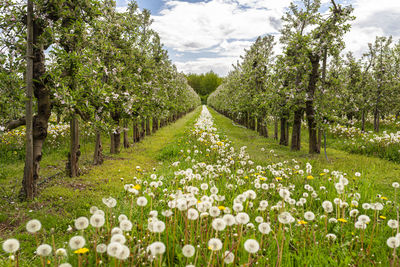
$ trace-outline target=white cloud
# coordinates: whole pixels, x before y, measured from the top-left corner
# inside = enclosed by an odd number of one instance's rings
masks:
[[[154,21],[153,28],[160,34],[162,42],[170,49],[176,52],[179,61],[175,62],[179,70],[186,72],[193,72],[198,73],[212,70],[224,76],[231,68],[231,64],[239,60],[239,56],[244,54],[244,49],[249,47],[259,35],[276,34],[280,26],[282,16],[292,0],[212,0],[195,3],[175,0],[164,0],[164,8],[157,16],[153,16]],[[345,5],[352,4],[355,9],[354,13],[356,20],[352,22],[352,29],[344,38],[347,45],[346,51],[353,51],[358,56],[367,51],[368,43],[374,41],[376,35],[392,35],[396,41],[400,36],[400,28],[397,26],[400,20],[400,0],[338,0]],[[190,52],[192,59],[195,52],[199,58],[187,60],[186,52]],[[321,0],[325,7],[330,6],[330,0]],[[217,55],[216,58],[206,57],[206,55]],[[280,52],[280,48],[278,44],[275,51]]]
[[[353,15],[357,17],[352,23],[352,27],[349,33],[345,34],[346,50],[354,52],[356,56],[360,56],[365,52],[367,52],[368,47],[368,43],[373,43],[376,36],[387,36],[392,35],[396,41],[400,36],[400,29],[398,26],[400,19],[400,1],[396,0],[356,0],[352,2],[354,9]]]

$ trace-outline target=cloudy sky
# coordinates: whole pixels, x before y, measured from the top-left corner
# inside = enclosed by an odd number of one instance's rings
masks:
[[[279,32],[282,16],[292,0],[158,0],[138,0],[139,7],[149,9],[154,20],[153,27],[160,35],[163,43],[168,50],[170,57],[179,70],[188,73],[202,73],[212,70],[224,77],[231,69],[231,65],[236,62],[243,53],[244,49],[249,47],[259,35],[273,34],[279,38]],[[341,4],[346,5],[351,4],[355,9],[353,14],[357,17],[352,23],[352,30],[344,37],[347,45],[346,50],[352,51],[359,56],[366,51],[368,42],[373,42],[376,35],[392,35],[396,42],[400,36],[400,0],[336,0]],[[117,0],[117,6],[121,9],[127,6],[127,0]],[[326,10],[331,0],[322,0],[322,11]]]

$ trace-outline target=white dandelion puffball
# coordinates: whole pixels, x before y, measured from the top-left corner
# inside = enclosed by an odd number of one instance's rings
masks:
[[[209,210],[209,213],[211,217],[216,217],[220,215],[220,211],[218,207],[213,206],[213,208],[212,206]]]
[[[120,229],[124,231],[131,231],[132,227],[132,223],[128,220],[124,220],[120,222]]]
[[[240,224],[246,224],[248,223],[250,219],[248,214],[244,212],[241,212],[237,214],[235,218],[237,223]]]
[[[43,244],[39,246],[36,251],[36,254],[40,256],[47,256],[51,254],[52,248],[50,245],[46,244]]]
[[[211,238],[208,242],[208,248],[213,251],[220,251],[218,250],[222,249],[222,243],[220,239],[216,238]]]
[[[394,182],[393,184],[392,182],[392,187],[396,188],[396,189],[400,187],[400,184],[398,182]]]
[[[367,224],[360,221],[356,221],[358,222],[355,222],[355,227],[356,229],[360,229],[365,230],[367,226]]]
[[[6,239],[8,240],[4,241],[2,246],[3,250],[7,253],[14,253],[19,250],[20,246],[20,244],[18,240],[16,239]]]
[[[400,244],[400,240],[398,238],[394,237],[389,237],[387,240],[387,245],[391,248],[395,248],[399,247]]]
[[[105,205],[109,208],[111,208],[115,207],[117,203],[116,199],[112,198],[113,197],[109,197],[107,198],[103,198],[102,200]]]
[[[199,214],[197,210],[193,208],[190,208],[188,211],[187,215],[189,220],[197,220],[199,216]]]
[[[326,213],[329,213],[333,211],[333,206],[332,202],[328,201],[324,201],[322,204],[322,206]]]
[[[281,212],[283,213],[279,214],[278,218],[279,222],[283,224],[287,224],[291,222],[291,218],[292,218],[291,214],[288,212]]]
[[[330,233],[326,235],[326,237],[328,240],[335,241],[337,237],[335,234],[331,233]]]
[[[184,256],[188,258],[192,257],[195,253],[195,247],[189,244],[187,245],[186,245],[182,248],[182,252]]]
[[[163,254],[165,252],[166,248],[164,244],[164,243],[157,241],[147,247],[147,252],[149,252],[154,256]]]
[[[233,252],[232,252],[228,250],[229,251],[225,251],[224,254],[224,262],[227,264],[229,264],[233,262],[234,260],[234,256]]]
[[[110,242],[118,242],[116,243],[124,244],[126,241],[126,239],[124,235],[120,234],[116,234],[112,236]]]
[[[107,245],[102,243],[103,244],[98,244],[96,247],[96,251],[99,253],[105,253],[107,250]]]
[[[105,221],[105,219],[103,215],[97,214],[93,214],[95,215],[92,215],[90,219],[90,223],[93,227],[98,228],[102,227],[104,225]]]
[[[122,214],[118,216],[118,221],[120,222],[124,220],[127,220],[129,218],[124,214]]]
[[[109,256],[113,257],[117,257],[117,256],[121,251],[123,248],[121,244],[117,242],[111,242],[107,247],[107,252]]]
[[[116,256],[117,259],[121,260],[125,260],[129,257],[130,253],[130,251],[128,247],[124,245],[122,245],[122,247],[119,251]]]
[[[67,256],[67,252],[66,249],[62,248],[58,248],[60,249],[57,249],[55,253],[57,255],[55,256],[59,256],[66,257]]]
[[[90,213],[93,214],[98,210],[98,207],[96,206],[92,206],[90,209]]]
[[[113,229],[112,227],[111,234],[112,235],[119,234],[123,234],[123,233],[122,229],[118,227],[114,227]]]
[[[397,229],[398,225],[399,225],[397,220],[391,220],[393,219],[389,220],[387,224],[388,224],[389,227],[393,229]]]
[[[75,220],[75,227],[77,230],[81,230],[86,229],[89,225],[89,220],[85,217],[80,217]]]
[[[229,214],[225,214],[223,217],[223,219],[225,222],[227,226],[231,226],[235,224],[236,222],[235,217],[233,215]]]
[[[26,228],[28,232],[33,233],[34,233],[40,230],[41,228],[41,224],[39,220],[34,219],[32,220],[31,220],[27,223]]]
[[[69,242],[69,246],[70,246],[72,250],[76,250],[81,248],[85,246],[85,241],[84,237],[80,236],[75,236],[71,238]]]
[[[362,222],[366,224],[368,224],[370,222],[370,218],[366,215],[361,215],[358,217],[358,221]]]
[[[260,224],[259,223],[258,230],[263,234],[269,234],[271,230],[270,224],[265,222],[264,222]]]
[[[245,250],[249,253],[255,253],[259,250],[260,246],[257,240],[253,239],[249,239],[245,241],[244,246]]]
[[[148,201],[145,197],[142,196],[138,198],[136,203],[138,204],[136,205],[143,207],[147,205]]]
[[[158,221],[154,223],[153,228],[153,232],[156,233],[160,233],[164,232],[164,231],[166,227],[165,228],[165,223],[161,221]]]
[[[217,218],[212,221],[212,228],[213,226],[214,230],[219,231],[223,231],[225,229],[226,225],[225,221],[221,218]]]
[[[315,218],[315,214],[313,212],[309,211],[308,211],[304,213],[304,218],[309,221],[313,221]]]
[[[61,267],[72,267],[72,265],[68,263],[63,263],[57,266]]]

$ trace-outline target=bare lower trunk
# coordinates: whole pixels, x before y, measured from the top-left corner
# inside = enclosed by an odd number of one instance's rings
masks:
[[[286,129],[287,125],[287,121],[286,117],[281,117],[280,122],[281,122],[280,133],[280,145],[288,146],[287,130]]]
[[[375,132],[379,132],[380,128],[380,121],[379,110],[377,109],[375,109],[374,114],[374,130]]]
[[[277,140],[278,140],[278,119],[275,115],[274,122],[274,139]]]
[[[128,130],[127,132],[126,128],[124,128],[124,135],[123,135],[124,137],[123,142],[124,148],[129,148],[130,146],[128,138]]]
[[[317,124],[315,119],[314,100],[314,94],[318,77],[319,59],[319,55],[311,55],[310,60],[312,64],[312,74],[311,72],[308,88],[308,93],[309,95],[306,101],[306,113],[309,131],[309,153],[311,154],[316,153],[320,153],[320,150],[318,146]]]
[[[300,150],[301,148],[301,121],[303,116],[304,110],[301,108],[300,108],[296,110],[295,109],[293,123],[292,135],[291,146],[291,150],[296,151]]]
[[[93,163],[95,165],[101,165],[104,161],[103,155],[102,152],[101,136],[101,132],[98,130],[96,130],[96,136],[95,147]]]
[[[113,132],[112,132],[110,136],[111,138],[111,142],[110,153],[113,154],[118,154],[120,151],[121,136],[120,129],[118,128]]]
[[[318,150],[321,151],[322,139],[322,131],[319,127],[318,129],[317,134],[317,142]]]
[[[362,110],[362,125],[361,129],[364,133],[365,131],[365,117],[366,113],[365,115],[365,110]]]
[[[73,115],[73,117],[70,122],[70,138],[71,136],[70,143],[69,161],[67,164],[67,171],[70,177],[75,177],[79,176],[79,163],[78,165],[80,155],[79,134],[79,124],[78,119],[76,115]]]
[[[139,142],[140,138],[139,127],[137,120],[138,119],[134,119],[133,124],[133,143],[135,143]]]
[[[146,127],[145,123],[145,119],[142,119],[141,122],[141,126],[140,139],[143,139],[145,135],[145,127]]]
[[[152,132],[155,133],[158,129],[158,119],[155,117],[153,117],[152,120]]]
[[[146,136],[151,135],[150,122],[150,117],[147,117],[146,120]]]

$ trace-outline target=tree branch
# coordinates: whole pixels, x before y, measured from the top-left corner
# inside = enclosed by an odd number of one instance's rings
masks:
[[[25,117],[21,117],[23,118],[20,118],[16,120],[12,120],[6,123],[5,130],[8,131],[12,130],[19,127],[23,125],[26,125],[26,121]]]

